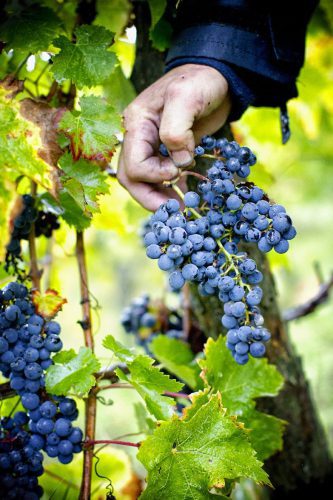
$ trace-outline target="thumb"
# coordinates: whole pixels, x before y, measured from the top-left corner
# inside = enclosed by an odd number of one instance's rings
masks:
[[[165,144],[174,163],[178,167],[184,167],[190,165],[193,160],[195,141],[192,129],[197,111],[193,102],[193,95],[186,86],[181,83],[176,82],[169,85],[165,95],[164,103],[164,107],[162,112],[159,133],[161,141]]]

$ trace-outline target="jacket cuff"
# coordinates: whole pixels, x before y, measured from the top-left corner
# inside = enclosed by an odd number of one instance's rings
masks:
[[[172,46],[168,53],[166,61],[167,65],[180,58],[189,58],[193,57],[202,58],[211,58],[217,61],[231,64],[273,80],[282,84],[289,84],[294,81],[299,71],[299,67],[277,59],[274,52],[270,38],[258,33],[248,31],[232,25],[213,23],[207,23],[205,24],[199,24],[186,28],[179,33],[174,41]]]

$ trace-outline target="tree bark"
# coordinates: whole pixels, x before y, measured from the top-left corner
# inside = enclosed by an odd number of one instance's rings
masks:
[[[302,362],[290,340],[286,326],[281,319],[274,280],[266,257],[255,248],[247,246],[247,251],[257,262],[264,275],[263,285],[264,295],[262,308],[266,326],[272,334],[272,339],[268,348],[268,359],[274,363],[285,378],[285,386],[277,398],[263,398],[257,403],[260,409],[287,421],[288,423],[284,436],[284,450],[275,455],[265,463],[265,468],[275,489],[268,492],[271,499],[285,499],[299,493],[319,495],[333,483],[333,467],[324,430],[320,422],[302,366]],[[135,22],[138,29],[138,50],[132,80],[138,92],[160,77],[163,71],[163,55],[152,49],[148,35],[150,15],[147,2],[134,2]],[[191,288],[191,298],[193,311],[205,336],[217,337],[222,331],[220,320],[222,309],[220,301],[214,297],[200,297],[195,287]],[[222,135],[230,137],[230,129],[225,128]]]

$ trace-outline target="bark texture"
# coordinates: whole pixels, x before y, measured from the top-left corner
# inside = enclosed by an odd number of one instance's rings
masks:
[[[294,497],[295,493],[309,495],[319,495],[333,484],[333,469],[325,434],[312,399],[311,391],[303,370],[301,361],[289,339],[286,326],[281,319],[274,280],[266,257],[255,248],[246,249],[258,264],[264,275],[263,289],[264,297],[262,308],[265,319],[265,326],[273,333],[268,352],[269,360],[275,364],[285,378],[285,386],[277,398],[262,398],[258,403],[259,408],[287,421],[288,425],[284,437],[284,449],[266,462],[265,468],[275,489],[268,492],[270,499],[284,499]],[[141,1],[134,4],[136,18],[134,22],[138,29],[138,51],[132,80],[138,92],[160,77],[163,71],[163,56],[152,49],[148,35],[150,16],[147,4]],[[200,326],[206,337],[211,336],[215,338],[222,333],[220,319],[222,310],[220,301],[216,298],[200,297],[194,287],[191,291],[192,308]],[[222,135],[230,137],[230,129],[224,129]],[[196,338],[195,344],[197,352],[198,344]]]

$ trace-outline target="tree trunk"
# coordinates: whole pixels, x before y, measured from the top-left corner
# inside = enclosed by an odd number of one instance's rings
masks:
[[[267,258],[255,248],[247,247],[247,251],[257,262],[264,275],[263,287],[264,295],[262,306],[266,326],[272,334],[272,339],[268,348],[268,358],[274,363],[285,378],[285,386],[277,398],[262,398],[258,403],[259,408],[288,422],[284,437],[284,449],[266,462],[265,468],[275,489],[268,492],[271,499],[291,498],[295,493],[309,495],[314,494],[319,495],[333,483],[332,464],[325,435],[312,400],[311,392],[303,371],[301,361],[289,339],[286,326],[282,321],[278,306],[276,289]],[[163,69],[163,55],[152,49],[148,34],[150,19],[149,9],[146,2],[134,1],[134,9],[136,17],[135,22],[138,29],[137,54],[132,80],[137,90],[140,91],[161,76]],[[215,338],[221,333],[220,319],[222,312],[221,302],[215,297],[200,297],[194,287],[191,291],[193,310],[201,328],[207,338],[211,336]],[[225,129],[223,135],[230,135],[230,129]]]

